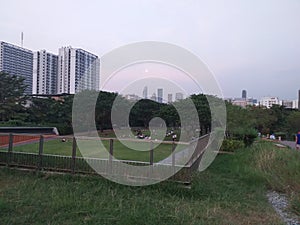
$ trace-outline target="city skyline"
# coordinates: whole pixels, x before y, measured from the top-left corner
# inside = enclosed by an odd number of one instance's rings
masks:
[[[32,65],[32,82],[28,83],[28,79],[24,80],[28,84],[29,84],[32,94],[47,94],[51,95],[67,93],[74,94],[78,92],[76,83],[77,77],[82,76],[83,74],[73,75],[72,84],[72,90],[64,91],[59,89],[59,83],[58,79],[62,76],[61,71],[58,69],[64,60],[61,58],[65,55],[64,51],[69,50],[72,56],[71,58],[76,59],[76,64],[73,62],[71,67],[77,68],[81,68],[80,65],[87,60],[87,64],[81,70],[88,71],[83,73],[90,77],[82,82],[83,89],[90,89],[99,90],[100,71],[99,70],[100,60],[97,55],[95,55],[80,48],[74,48],[70,46],[66,47],[62,47],[58,49],[58,54],[49,53],[48,51],[44,50],[36,51],[29,49],[0,40],[1,46],[1,57],[0,70],[4,70],[4,66],[17,67],[19,72],[20,70],[19,66],[14,65],[21,59],[9,60],[9,64],[3,62],[7,56],[5,56],[4,48],[10,48],[8,58],[12,57],[10,52],[13,51],[24,52],[25,55],[29,53],[33,56],[28,58]],[[264,98],[278,98],[283,102],[289,100],[293,101],[295,100],[299,100],[299,88],[294,98],[285,98],[281,96],[271,95],[265,95],[254,98],[253,95],[247,98],[247,89],[242,89],[242,99],[250,99],[261,100]],[[177,95],[176,90],[171,91],[169,86],[169,91],[163,95],[162,88],[158,88],[157,90],[158,102],[169,102],[169,93]],[[148,86],[145,85],[142,94],[143,98],[149,98],[151,97],[146,97],[148,92]],[[225,97],[224,95],[224,99],[230,99],[239,101],[239,97],[235,96]],[[146,68],[152,63],[140,63],[141,68]],[[81,55],[81,63],[77,65],[77,55]],[[119,92],[119,90],[107,90],[103,89],[103,91]],[[138,91],[134,93],[127,92],[127,95],[135,94],[139,95]],[[185,93],[188,95],[201,93],[203,92]],[[121,69],[121,73],[128,75],[125,68],[125,73]],[[147,68],[143,73],[150,73]],[[98,74],[98,76],[92,75],[93,73]],[[68,81],[69,84],[66,86],[70,86],[70,82]],[[89,63],[94,60],[96,62]],[[129,71],[132,70],[129,66]],[[20,75],[18,71],[16,74]],[[128,77],[122,76],[126,79]],[[17,56],[21,54],[19,52]],[[24,62],[24,59],[20,60]],[[54,86],[53,83],[57,83]],[[66,66],[66,68],[70,66]]]

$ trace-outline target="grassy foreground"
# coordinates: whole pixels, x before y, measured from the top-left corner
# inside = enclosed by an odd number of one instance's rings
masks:
[[[268,188],[289,193],[293,202],[291,209],[296,211],[299,206],[300,164],[300,154],[287,149],[283,150],[275,149],[271,143],[260,143],[249,149],[241,149],[234,155],[220,155],[206,171],[195,174],[191,190],[186,189],[177,184],[167,182],[147,187],[131,187],[119,185],[98,177],[85,177],[66,175],[54,175],[12,170],[0,167],[0,218],[1,224],[145,224],[263,224],[283,224],[269,204],[265,195]]]

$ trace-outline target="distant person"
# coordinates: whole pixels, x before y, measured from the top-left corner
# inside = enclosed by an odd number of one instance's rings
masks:
[[[276,138],[274,134],[272,134],[271,136],[270,134],[270,138],[271,140],[275,140]]]
[[[298,149],[299,151],[300,145],[300,132],[299,130],[296,136],[296,149]]]
[[[173,132],[172,139],[174,141],[176,141],[177,135],[174,133]]]

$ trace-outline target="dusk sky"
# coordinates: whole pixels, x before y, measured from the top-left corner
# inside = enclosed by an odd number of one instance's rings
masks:
[[[242,89],[246,89],[249,97],[277,96],[281,99],[297,99],[297,91],[300,87],[300,0],[254,0],[250,1],[218,0],[203,1],[199,0],[159,0],[95,1],[58,0],[46,1],[31,0],[21,1],[11,0],[1,2],[0,29],[0,40],[15,44],[20,45],[20,33],[24,31],[24,47],[34,50],[45,49],[53,53],[58,53],[58,48],[62,46],[71,46],[81,48],[100,56],[118,47],[134,42],[151,40],[167,42],[178,45],[191,51],[206,63],[213,72],[222,90],[225,97],[237,97],[241,96]]]

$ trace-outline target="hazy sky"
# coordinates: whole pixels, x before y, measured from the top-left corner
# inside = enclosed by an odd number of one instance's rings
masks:
[[[0,27],[0,39],[15,44],[20,44],[20,33],[24,31],[24,47],[34,50],[45,49],[57,54],[59,47],[69,45],[82,48],[100,56],[117,47],[133,42],[149,40],[162,41],[176,44],[193,52],[203,60],[214,73],[226,97],[241,96],[241,89],[246,89],[249,96],[258,97],[270,95],[279,97],[283,99],[297,99],[297,91],[300,87],[300,0],[243,0],[238,1],[230,0],[180,0],[142,0],[112,1],[88,0],[84,1],[72,0],[53,0],[49,1],[35,0],[11,0],[7,1],[1,0]]]

